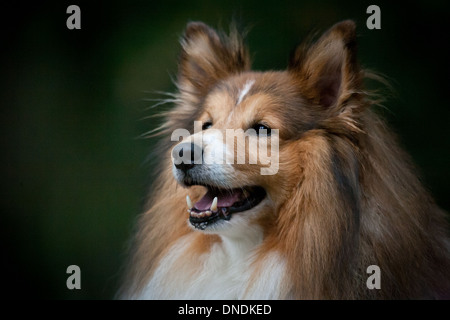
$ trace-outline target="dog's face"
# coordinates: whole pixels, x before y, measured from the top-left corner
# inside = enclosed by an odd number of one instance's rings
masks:
[[[294,90],[292,80],[287,73],[255,73],[249,72],[228,79],[217,84],[205,98],[198,120],[199,131],[187,136],[172,149],[173,172],[176,179],[182,186],[204,186],[202,198],[198,200],[198,194],[194,191],[189,197],[188,204],[190,215],[190,223],[196,228],[207,231],[224,232],[228,229],[235,231],[255,224],[257,220],[273,211],[280,197],[280,189],[286,190],[285,184],[297,174],[290,172],[291,177],[283,176],[290,173],[280,169],[280,161],[285,168],[291,162],[297,163],[296,155],[289,152],[289,145],[298,138],[302,123],[292,126],[293,122],[288,118],[296,116],[289,114],[293,106],[301,104],[301,98]]]
[[[181,110],[195,110],[194,131],[182,134],[183,138],[172,150],[173,174],[179,184],[189,188],[187,202],[190,224],[197,229],[213,233],[241,233],[275,218],[279,208],[289,196],[296,184],[301,183],[303,148],[301,144],[305,134],[319,127],[321,122],[329,117],[344,90],[341,79],[344,63],[336,58],[331,46],[329,59],[313,61],[317,52],[294,56],[289,70],[281,72],[250,72],[246,52],[238,38],[221,39],[213,30],[203,24],[193,23],[188,26],[183,44],[178,85],[180,89]],[[319,64],[318,69],[324,69],[322,73],[306,75],[306,82],[302,73],[309,72],[310,63]],[[331,40],[327,36],[322,42]]]

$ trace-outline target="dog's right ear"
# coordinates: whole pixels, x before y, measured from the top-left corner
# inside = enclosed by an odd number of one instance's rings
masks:
[[[218,81],[234,74],[249,70],[250,66],[250,61],[248,53],[241,37],[232,25],[230,36],[220,35],[214,30],[201,22],[192,22],[187,25],[185,33],[181,41],[182,48],[179,65],[178,86],[181,92],[190,95],[191,102],[199,102]]]
[[[362,78],[362,74],[358,65],[356,55],[356,26],[353,21],[347,20],[336,24],[323,34],[317,42],[309,46],[302,45],[297,48],[291,58],[289,69],[291,73],[295,75],[299,82],[299,88],[303,95],[313,102],[326,108],[339,111],[344,107],[348,99],[355,96],[361,90]]]

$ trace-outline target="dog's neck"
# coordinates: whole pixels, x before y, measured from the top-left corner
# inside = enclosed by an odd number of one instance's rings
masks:
[[[220,232],[218,235],[222,241],[220,245],[222,247],[230,262],[231,263],[239,263],[239,261],[245,260],[249,258],[253,251],[262,243],[263,239],[264,233],[261,227],[257,225],[252,226],[248,225],[246,226],[238,226],[238,227],[229,229],[225,232]]]
[[[231,233],[221,234],[220,237],[222,241],[223,247],[226,253],[230,257],[230,262],[248,258],[249,255],[262,243],[263,239],[263,230],[258,226],[247,227],[245,230],[238,230]]]

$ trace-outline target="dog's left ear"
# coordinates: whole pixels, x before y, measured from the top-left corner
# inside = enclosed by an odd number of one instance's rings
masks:
[[[299,89],[302,95],[314,103],[327,108],[336,108],[340,109],[351,96],[360,89],[362,78],[361,73],[357,63],[356,50],[356,27],[353,21],[348,20],[339,23],[330,28],[317,42],[307,47],[304,45],[297,47],[292,56],[289,65],[289,69],[299,81]]]
[[[218,81],[232,75],[248,70],[250,67],[250,61],[247,49],[243,43],[243,39],[232,24],[230,35],[219,34],[213,29],[201,22],[192,22],[187,25],[185,33],[181,41],[182,48],[179,65],[178,84],[182,92],[195,96],[199,102]]]

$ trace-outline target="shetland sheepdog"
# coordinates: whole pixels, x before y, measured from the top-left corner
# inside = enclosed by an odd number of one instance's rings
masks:
[[[189,22],[182,38],[174,108],[169,111],[161,128],[160,163],[155,168],[157,175],[145,210],[138,220],[128,268],[120,297],[127,299],[427,299],[448,297],[450,286],[450,245],[445,215],[421,184],[409,157],[399,146],[396,138],[373,108],[375,102],[362,83],[369,74],[359,66],[356,55],[356,27],[353,21],[343,21],[333,26],[318,39],[298,46],[293,52],[285,71],[251,72],[248,51],[235,27],[227,34],[219,32],[200,22]]]

